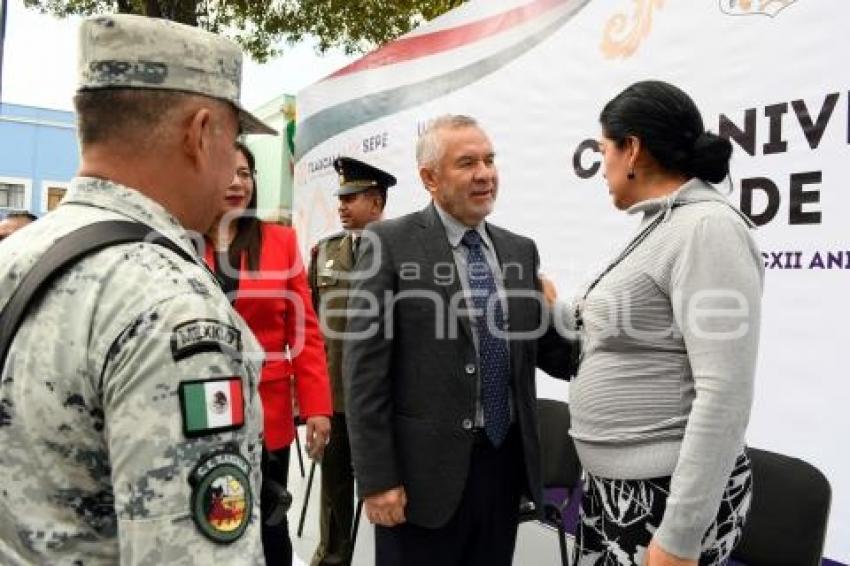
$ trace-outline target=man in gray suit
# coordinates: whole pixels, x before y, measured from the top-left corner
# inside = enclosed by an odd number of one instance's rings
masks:
[[[499,191],[492,144],[476,122],[467,116],[443,116],[430,123],[416,147],[420,178],[432,197],[432,203],[422,211],[370,225],[363,235],[356,271],[368,274],[352,284],[343,368],[350,438],[355,475],[368,518],[376,525],[376,561],[379,566],[456,565],[511,565],[514,550],[520,498],[524,494],[541,508],[542,489],[534,375],[535,364],[556,377],[570,376],[571,344],[553,330],[539,290],[538,253],[533,241],[485,222]]]

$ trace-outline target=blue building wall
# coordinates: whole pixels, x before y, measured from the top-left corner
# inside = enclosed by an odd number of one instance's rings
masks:
[[[46,212],[44,205],[46,198],[43,194],[45,181],[56,184],[68,182],[76,173],[79,163],[79,151],[76,137],[75,116],[73,112],[53,110],[14,104],[2,103],[0,107],[0,182],[5,178],[16,178],[29,180],[30,191],[28,206],[29,211],[40,216]]]

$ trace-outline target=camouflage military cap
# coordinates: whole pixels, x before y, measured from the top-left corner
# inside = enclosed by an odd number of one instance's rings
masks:
[[[114,88],[171,90],[202,95],[229,102],[237,109],[243,133],[278,133],[241,107],[239,103],[242,65],[242,54],[237,45],[227,39],[200,29],[165,20],[124,14],[98,16],[84,20],[80,26],[78,72],[78,91]]]

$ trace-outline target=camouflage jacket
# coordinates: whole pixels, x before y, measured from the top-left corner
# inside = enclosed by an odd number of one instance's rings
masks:
[[[232,309],[201,260],[190,264],[165,247],[149,243],[115,245],[84,258],[55,281],[28,315],[12,343],[0,379],[0,564],[262,564],[259,511],[262,410],[256,390],[261,351],[250,331]],[[0,243],[0,307],[5,305],[21,277],[53,242],[79,227],[103,220],[135,220],[154,228],[197,258],[187,232],[163,207],[134,190],[101,179],[77,178],[58,209]]]

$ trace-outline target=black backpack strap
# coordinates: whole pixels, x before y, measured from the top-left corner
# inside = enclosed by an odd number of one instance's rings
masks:
[[[4,366],[7,353],[12,341],[30,306],[63,271],[89,254],[114,245],[142,241],[154,243],[168,248],[185,260],[195,263],[195,259],[175,243],[146,225],[130,221],[104,221],[82,227],[62,237],[47,250],[24,276],[0,314],[0,368]]]

